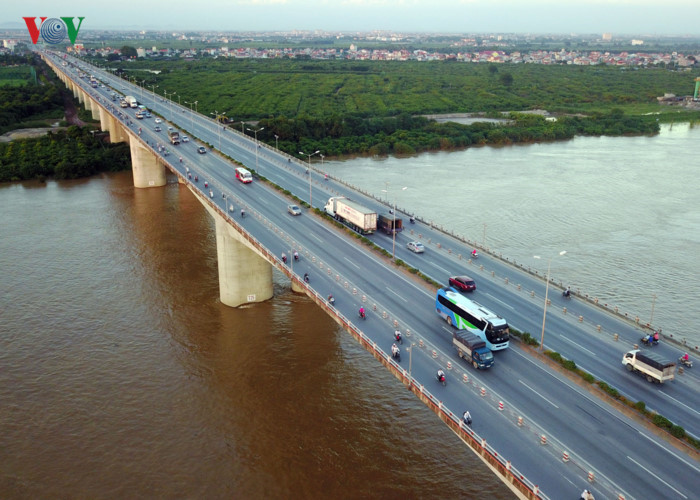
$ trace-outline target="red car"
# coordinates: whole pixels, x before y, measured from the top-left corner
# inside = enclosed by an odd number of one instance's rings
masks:
[[[449,278],[449,284],[458,290],[467,292],[476,291],[476,284],[474,280],[470,277],[466,276],[454,276]]]

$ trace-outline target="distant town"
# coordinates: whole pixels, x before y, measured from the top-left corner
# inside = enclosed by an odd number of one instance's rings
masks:
[[[224,33],[81,31],[82,42],[65,48],[82,56],[100,57],[109,60],[149,59],[153,60],[215,58],[344,60],[367,61],[449,61],[474,63],[555,64],[588,66],[595,65],[633,66],[637,67],[658,66],[676,69],[700,67],[700,38],[647,36],[629,37],[617,37],[611,33],[594,35],[491,34],[483,35],[427,34],[404,34],[379,32],[359,33],[306,32]],[[14,52],[29,43],[26,33],[5,32],[1,54]],[[125,47],[133,48],[135,52],[122,53]]]

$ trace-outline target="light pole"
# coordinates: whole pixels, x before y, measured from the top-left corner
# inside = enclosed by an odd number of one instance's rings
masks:
[[[308,156],[308,166],[307,171],[309,179],[309,185],[310,199],[309,204],[311,209],[313,209],[312,202],[312,195],[311,174],[311,157],[315,155],[320,153],[320,150],[318,150],[311,154],[308,154],[300,151],[299,154]]]
[[[172,120],[172,96],[176,94],[176,92],[171,92],[173,93],[170,93],[169,107],[170,111],[170,120]],[[164,95],[166,99],[167,101],[168,99],[168,94],[166,90],[164,88]]]
[[[215,109],[215,113],[209,113],[216,116],[217,126],[219,133],[219,150],[221,150],[221,128],[223,128],[224,127],[219,127],[219,125],[225,116],[226,112],[224,112],[220,114]]]
[[[546,278],[546,289],[544,306],[543,315],[542,329],[541,336],[540,351],[543,352],[544,337],[545,325],[547,308],[548,298],[548,292],[550,277],[550,272],[552,257],[548,258],[548,266]],[[560,251],[558,255],[562,256],[567,253],[564,249],[563,251]],[[541,259],[541,256],[533,256],[537,259]]]
[[[395,244],[396,226],[395,221],[396,223],[396,197],[394,200],[392,215],[393,213],[392,234],[392,260],[395,260]],[[388,198],[388,181],[387,184],[387,189],[382,191],[386,193],[387,200]],[[407,189],[407,187],[402,187],[401,190],[403,191]]]
[[[185,101],[185,104],[189,104],[189,105],[191,109],[191,121],[192,133],[194,136],[195,132],[194,127],[194,123],[192,111],[192,106],[194,103],[195,107],[195,111],[198,101],[191,102]]]
[[[145,79],[143,80],[141,80],[141,84],[142,96],[143,101],[145,101],[145,97],[144,90]]]
[[[409,379],[411,379],[412,361],[412,352],[413,348],[416,344],[415,343],[411,343],[410,347],[408,348],[409,354]]]
[[[263,127],[259,129],[255,129],[247,128],[247,130],[252,131],[254,132],[255,136],[255,141],[256,161],[256,171],[258,171],[258,152],[259,146],[257,138],[257,133],[265,129]]]
[[[244,133],[244,129],[245,123],[244,121],[241,121],[241,129],[242,133]]]
[[[276,148],[278,151],[278,141],[279,137],[276,133],[275,136],[276,144]]]
[[[153,104],[153,108],[155,108],[155,88],[158,88],[159,86],[154,84],[149,86],[152,88]]]

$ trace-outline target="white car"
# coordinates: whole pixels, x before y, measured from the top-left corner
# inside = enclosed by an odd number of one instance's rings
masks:
[[[287,206],[287,210],[289,214],[296,216],[301,215],[301,211],[299,207],[295,204],[291,204]]]
[[[407,244],[407,248],[415,253],[424,253],[425,249],[424,245],[421,243],[416,241],[412,241]]]
[[[183,135],[181,139],[181,140],[184,144],[184,142],[189,142],[189,137],[185,135]]]
[[[155,123],[162,123],[162,120],[159,118],[155,118]]]

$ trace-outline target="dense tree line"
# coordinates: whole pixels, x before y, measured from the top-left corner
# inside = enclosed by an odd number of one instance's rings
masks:
[[[24,72],[27,77],[27,82],[23,85],[3,85],[0,79],[0,134],[12,130],[23,127],[23,123],[49,117],[63,116],[64,104],[60,88],[54,84],[57,79],[47,79],[46,65],[38,59],[15,56],[2,56],[0,60],[0,66],[6,66],[14,64],[31,64],[40,69],[42,74],[42,81],[47,84],[36,85],[28,79],[28,74]],[[3,76],[9,76],[8,72],[4,71]]]
[[[283,117],[261,120],[258,125],[265,128],[257,137],[273,146],[277,142],[280,148],[293,155],[300,151],[311,151],[320,150],[327,156],[359,154],[385,155],[390,154],[410,154],[423,151],[456,149],[476,145],[497,145],[570,139],[577,135],[633,135],[658,133],[659,127],[657,122],[646,117],[628,116],[617,108],[605,113],[595,113],[589,117],[571,116],[560,117],[555,121],[550,121],[539,115],[521,114],[511,114],[508,120],[497,123],[483,122],[466,125],[451,122],[441,123],[419,116],[404,114],[394,117],[365,118],[353,116],[310,117],[304,116],[293,119]]]
[[[16,181],[36,178],[53,177],[57,179],[70,179],[94,175],[99,172],[130,169],[130,154],[128,145],[123,143],[109,144],[103,141],[103,137],[93,133],[86,127],[81,128],[72,126],[67,129],[38,138],[0,143],[0,182]]]

